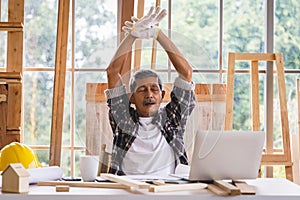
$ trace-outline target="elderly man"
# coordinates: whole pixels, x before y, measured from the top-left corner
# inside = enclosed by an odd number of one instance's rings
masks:
[[[188,163],[185,149],[184,148],[183,136],[187,119],[195,106],[194,87],[192,80],[192,69],[188,62],[180,52],[173,42],[155,25],[166,15],[166,11],[159,8],[154,9],[153,6],[147,15],[140,19],[132,17],[133,22],[125,22],[123,29],[127,34],[119,46],[110,64],[107,69],[108,89],[105,91],[109,108],[109,117],[111,126],[113,133],[113,142],[112,159],[110,169],[110,173],[133,175],[141,174],[154,175],[167,175],[174,172],[175,168],[179,163],[184,164]],[[130,95],[127,94],[125,85],[122,81],[121,71],[134,42],[137,38],[144,39],[155,38],[166,52],[173,65],[178,73],[178,77],[175,80],[171,95],[171,100],[163,108],[161,105],[165,92],[162,88],[162,82],[157,73],[151,70],[140,70],[135,73],[130,81]]]

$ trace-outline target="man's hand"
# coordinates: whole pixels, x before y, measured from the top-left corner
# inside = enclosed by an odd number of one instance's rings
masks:
[[[133,16],[132,18],[132,22],[126,21],[124,26],[121,28],[127,33],[125,34],[130,34],[135,37],[143,39],[156,38],[160,30],[156,24],[160,22],[167,14],[167,13],[165,9],[161,10],[161,8],[157,7],[154,12],[154,7],[151,7],[149,11],[145,16],[140,19],[137,18]]]

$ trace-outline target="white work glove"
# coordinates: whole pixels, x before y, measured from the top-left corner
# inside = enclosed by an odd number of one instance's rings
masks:
[[[132,18],[132,22],[126,21],[124,26],[122,28],[125,32],[127,34],[131,33],[130,34],[135,37],[143,39],[155,38],[156,39],[158,34],[160,30],[156,24],[160,22],[167,14],[165,9],[161,10],[161,8],[157,7],[154,12],[154,7],[151,7],[148,13],[140,19],[137,18],[133,16]]]

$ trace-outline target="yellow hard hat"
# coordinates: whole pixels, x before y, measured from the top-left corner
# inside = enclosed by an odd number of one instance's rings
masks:
[[[14,163],[20,163],[26,168],[34,168],[41,167],[41,165],[35,153],[31,148],[24,144],[22,144],[18,142],[12,142],[1,149],[0,154],[0,171],[3,171],[9,164]]]

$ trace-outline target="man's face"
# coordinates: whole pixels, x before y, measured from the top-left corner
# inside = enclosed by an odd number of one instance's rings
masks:
[[[137,111],[140,117],[148,117],[152,116],[157,113],[158,110],[164,95],[164,91],[161,91],[159,86],[157,77],[146,77],[148,78],[137,79],[136,81],[136,85],[137,85],[134,92],[131,97],[131,103],[135,104],[136,108]]]

